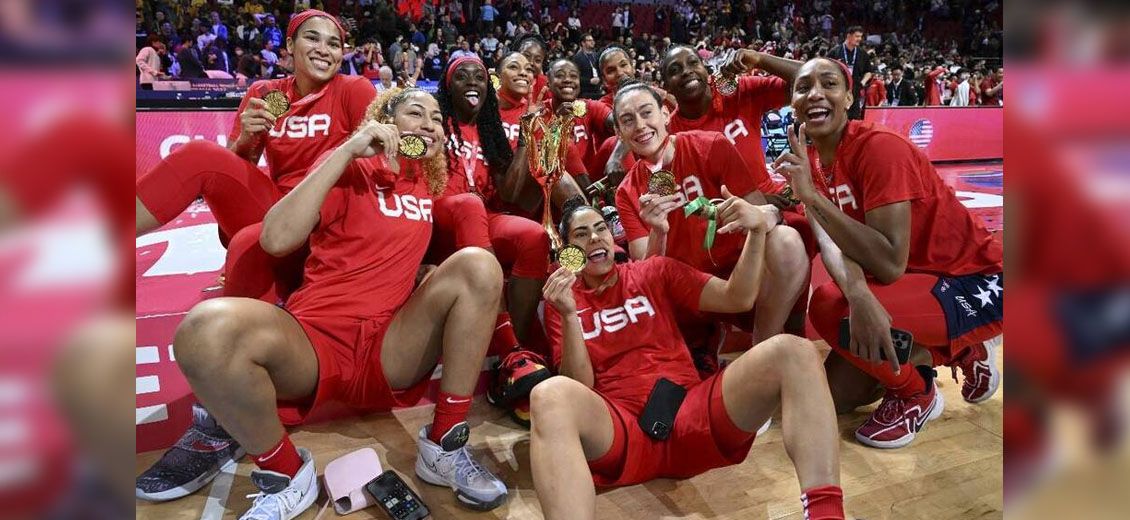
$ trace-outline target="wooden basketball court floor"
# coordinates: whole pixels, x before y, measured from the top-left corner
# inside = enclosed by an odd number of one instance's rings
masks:
[[[838,418],[841,434],[841,475],[848,517],[871,520],[896,519],[974,519],[1003,517],[1002,420],[1003,388],[991,399],[977,406],[965,403],[945,367],[940,367],[938,381],[947,406],[941,418],[929,423],[911,446],[896,450],[877,450],[855,442],[854,430],[874,408],[874,404]],[[295,429],[291,433],[295,444],[313,450],[320,476],[326,462],[364,446],[376,449],[384,467],[396,470],[424,500],[436,519],[461,518],[536,519],[542,517],[529,466],[529,433],[478,396],[469,418],[472,428],[470,443],[473,454],[506,482],[512,496],[507,503],[491,512],[473,512],[457,504],[451,491],[421,482],[414,474],[416,432],[431,419],[433,406],[429,405]],[[769,432],[757,439],[747,459],[740,465],[717,469],[687,480],[660,479],[645,484],[597,492],[598,517],[604,519],[803,519],[795,474],[784,449],[778,414]],[[253,465],[246,456],[233,471],[231,467],[207,487],[184,499],[158,504],[137,501],[136,518],[149,520],[235,519],[251,505],[246,495],[256,492],[248,477]],[[160,457],[160,451],[138,454],[136,471],[138,475]],[[356,520],[385,518],[379,509],[371,508],[347,516]],[[298,518],[313,520],[327,501],[324,490],[316,505]],[[331,507],[322,512],[322,520],[338,517]],[[998,351],[997,365],[1003,368],[1003,349]]]

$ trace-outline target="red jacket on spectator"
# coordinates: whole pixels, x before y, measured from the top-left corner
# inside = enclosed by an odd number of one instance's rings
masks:
[[[979,100],[980,105],[997,106],[1000,104],[999,99],[999,93],[991,96],[986,93],[991,89],[997,86],[997,82],[993,77],[987,76],[980,83],[978,87],[980,91]]]
[[[868,83],[864,94],[866,106],[879,106],[887,99],[887,91],[884,82],[879,80],[873,80]]]
[[[926,106],[932,106],[941,105],[941,86],[938,81],[938,78],[945,73],[946,69],[942,66],[939,66],[928,73],[925,83],[925,88]]]

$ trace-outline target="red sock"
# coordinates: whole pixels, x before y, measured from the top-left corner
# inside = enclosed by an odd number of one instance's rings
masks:
[[[290,439],[288,434],[284,432],[283,436],[276,445],[262,454],[253,456],[254,461],[260,469],[277,472],[286,475],[290,477],[294,477],[302,466],[303,462],[296,448]]]
[[[440,391],[437,399],[432,426],[428,436],[429,440],[438,444],[445,433],[457,424],[464,421],[470,409],[472,400],[471,395],[463,396],[455,395]]]
[[[808,520],[844,520],[845,516],[843,508],[843,495],[842,490],[839,486],[831,485],[826,485],[808,489],[803,492],[801,498],[805,513],[804,518]]]
[[[487,355],[504,356],[513,350],[517,348],[519,343],[514,332],[509,313],[507,312],[502,312],[497,315],[495,328],[492,336]]]

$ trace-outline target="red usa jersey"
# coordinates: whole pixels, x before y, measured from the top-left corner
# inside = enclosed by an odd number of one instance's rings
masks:
[[[290,103],[290,109],[277,120],[275,127],[259,137],[266,142],[264,152],[270,174],[277,184],[287,191],[298,184],[318,157],[342,143],[359,125],[364,117],[366,109],[373,100],[376,93],[371,82],[363,77],[338,74],[320,90],[299,99],[294,77],[256,82],[250,86],[240,105],[227,140],[234,142],[241,134],[240,115],[247,107],[251,98],[260,98],[272,90],[283,91]]]
[[[444,196],[472,192],[481,193],[485,200],[492,200],[495,194],[495,190],[483,152],[476,123],[468,124],[458,123],[458,133],[452,132],[448,137],[447,148],[451,152],[448,158],[448,181]]]
[[[604,140],[612,135],[606,131],[606,121],[612,112],[611,108],[596,100],[579,98],[574,102],[584,102],[587,111],[583,117],[573,119],[573,124],[570,131],[573,145],[582,163],[586,165],[586,170],[593,170],[593,166],[590,162],[595,156]],[[556,111],[556,106],[551,106],[550,110]],[[599,173],[603,173],[602,167]]]
[[[742,160],[734,146],[721,134],[714,132],[688,131],[677,135],[675,139],[675,153],[671,164],[663,167],[675,175],[678,193],[683,200],[691,201],[702,195],[710,199],[721,198],[721,186],[725,185],[735,196],[744,196],[756,190],[756,182],[746,162]],[[716,235],[713,249],[707,250],[703,248],[708,223],[706,219],[696,216],[686,217],[681,209],[668,214],[669,229],[665,255],[686,263],[699,270],[718,275],[726,275],[738,259],[744,244],[744,235],[736,234]],[[648,184],[654,165],[640,160],[628,173],[616,192],[616,206],[629,241],[648,237],[650,229],[640,218],[639,197],[648,192]]]
[[[882,125],[872,122],[849,121],[837,151],[826,196],[848,215],[860,222],[865,222],[865,213],[880,206],[906,201],[911,203],[911,239],[907,271],[945,276],[959,276],[976,273],[989,274],[1002,271],[1003,247],[981,223],[960,202],[951,188],[945,185],[926,155],[904,137]],[[820,190],[818,154],[814,146],[809,146],[808,152],[814,178]]]
[[[686,387],[701,381],[676,322],[676,314],[698,310],[701,293],[710,276],[673,259],[662,257],[653,257],[643,261],[615,265],[619,279],[614,285],[599,293],[587,288],[581,279],[572,287],[583,337],[594,372],[595,389],[635,413],[640,413],[656,380],[663,377]],[[546,327],[555,366],[560,366],[563,353],[561,315],[550,305],[546,305]]]
[[[310,236],[310,254],[305,264],[303,284],[287,301],[287,309],[296,316],[334,316],[372,319],[390,317],[404,304],[413,290],[416,272],[430,240],[432,227],[432,201],[423,172],[414,161],[402,162],[402,171],[398,176],[387,169],[387,159],[379,155],[372,158],[355,160],[327,195],[320,212],[320,221]]]
[[[678,110],[670,117],[669,132],[676,133],[691,130],[716,131],[722,133],[737,149],[740,155],[747,163],[756,176],[758,189],[764,193],[776,193],[783,185],[771,179],[768,172],[760,132],[761,121],[765,112],[784,106],[788,103],[788,85],[782,78],[744,75],[738,78],[738,90],[734,96],[725,97],[705,115],[696,119],[687,119]]]

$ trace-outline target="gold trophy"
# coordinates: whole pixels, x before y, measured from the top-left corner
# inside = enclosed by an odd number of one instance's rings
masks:
[[[564,173],[565,159],[569,148],[568,130],[572,124],[572,113],[565,117],[549,114],[538,113],[523,119],[522,129],[527,141],[527,153],[530,175],[541,185],[544,197],[542,222],[550,241],[552,256],[562,249],[563,242],[552,220],[551,205],[551,194],[554,186]]]

